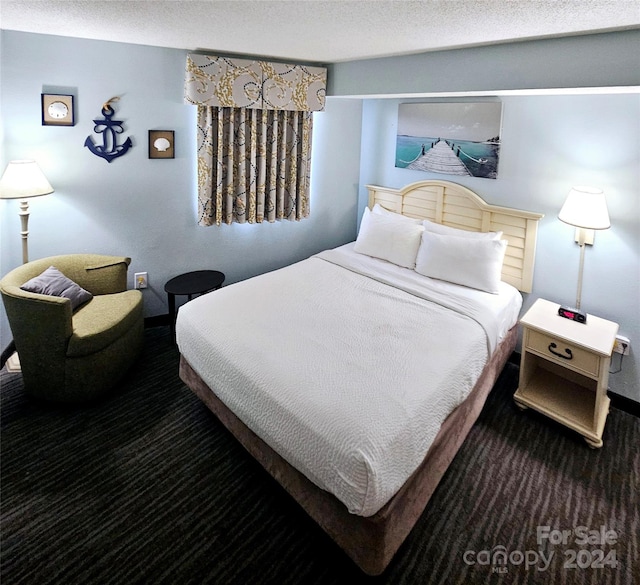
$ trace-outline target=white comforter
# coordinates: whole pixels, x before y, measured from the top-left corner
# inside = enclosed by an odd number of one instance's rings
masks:
[[[423,277],[416,272],[355,253],[349,244],[273,272],[229,286],[189,302],[180,308],[176,328],[179,351],[214,392],[248,427],[315,484],[337,496],[353,514],[368,516],[378,511],[417,468],[448,414],[463,401],[477,380],[492,348],[516,321],[522,301],[518,291],[506,284],[498,296]]]

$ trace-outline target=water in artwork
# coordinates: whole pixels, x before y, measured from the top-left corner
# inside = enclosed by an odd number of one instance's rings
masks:
[[[499,156],[500,144],[498,139],[488,139],[487,141],[479,142],[464,140],[454,140],[437,137],[421,137],[402,135],[397,136],[395,167],[401,168],[416,168],[421,158],[440,141],[446,142],[453,152],[468,171],[471,176],[496,179]],[[444,172],[433,167],[432,172]]]

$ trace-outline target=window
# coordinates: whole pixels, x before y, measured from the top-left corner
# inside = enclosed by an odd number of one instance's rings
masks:
[[[204,225],[238,222],[260,223],[265,220],[300,220],[309,215],[309,189],[313,111],[324,108],[326,81],[326,69],[320,68],[196,55],[188,55],[184,100],[198,107],[198,192],[199,224]]]

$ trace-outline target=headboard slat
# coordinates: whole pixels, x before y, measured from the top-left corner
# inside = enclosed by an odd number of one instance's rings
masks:
[[[461,229],[467,229],[473,231],[503,231],[503,239],[508,241],[502,273],[502,279],[523,292],[531,292],[532,285],[538,222],[544,215],[539,213],[491,205],[487,203],[473,191],[461,185],[446,181],[428,180],[410,184],[400,189],[368,185],[370,209],[378,202],[387,209],[413,218],[426,219]]]

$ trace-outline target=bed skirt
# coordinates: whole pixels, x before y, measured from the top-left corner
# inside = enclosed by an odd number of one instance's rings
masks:
[[[318,487],[288,463],[255,434],[222,403],[181,355],[180,361],[180,377],[207,406],[246,449],[292,496],[302,507],[366,574],[375,575],[382,573],[421,515],[434,491],[480,413],[490,391],[515,347],[517,339],[517,326],[514,326],[500,344],[484,368],[478,381],[469,396],[446,419],[421,464],[400,489],[376,514],[366,517],[351,514],[337,498]]]

